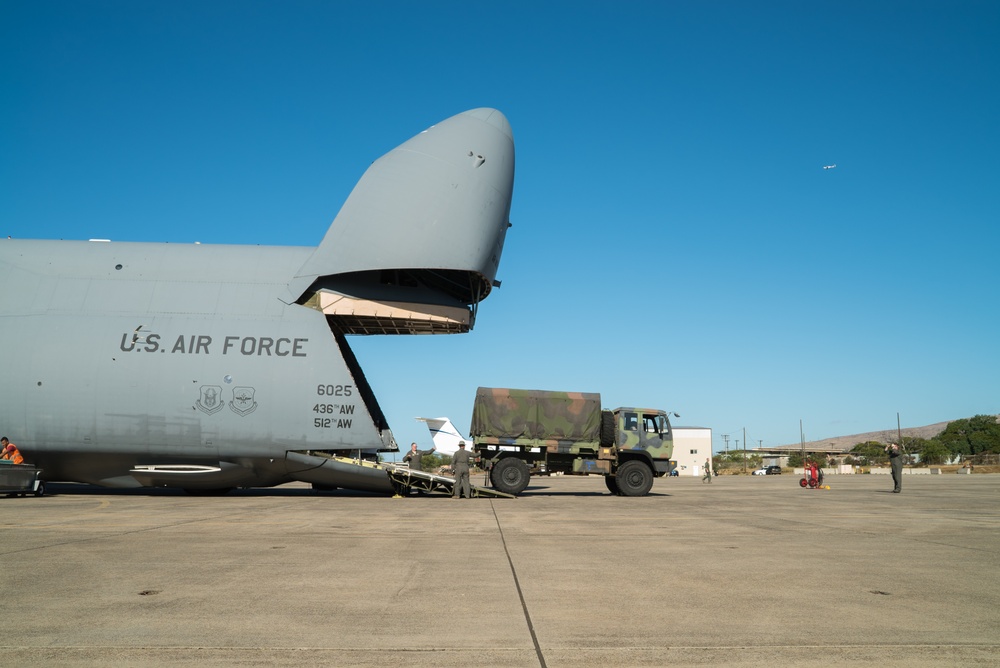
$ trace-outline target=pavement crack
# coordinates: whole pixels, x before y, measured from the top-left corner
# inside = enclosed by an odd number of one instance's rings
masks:
[[[534,648],[536,653],[540,668],[546,668],[545,659],[539,644],[538,640],[515,568],[506,541],[501,523],[497,514],[493,500],[490,500],[491,509],[494,515],[502,543],[510,568],[516,589]]]

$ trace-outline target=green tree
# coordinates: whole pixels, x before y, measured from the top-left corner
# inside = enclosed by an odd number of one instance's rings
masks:
[[[832,466],[835,462],[830,458],[826,452],[815,452],[805,451],[805,458],[816,462],[821,468]],[[787,466],[795,468],[803,466],[803,459],[801,451],[792,451],[789,455]]]
[[[952,454],[967,456],[971,454],[971,447],[968,441],[967,435],[969,430],[969,419],[961,419],[949,423],[945,429],[937,438],[940,443],[949,449]]]
[[[1000,426],[997,422],[995,416],[987,415],[976,415],[975,417],[952,421],[936,439],[954,454],[965,456],[991,452],[1000,453]]]
[[[972,454],[989,453],[1000,453],[1000,425],[994,415],[977,415],[970,419],[970,431],[969,438]]]
[[[719,458],[724,463],[738,463],[742,464],[743,458],[743,450],[731,450],[731,451],[720,453]]]
[[[879,442],[873,441],[862,442],[857,444],[849,451],[861,462],[866,465],[880,464],[887,461],[888,457],[884,450],[885,445]]]
[[[739,450],[732,450],[728,452],[716,454],[713,458],[713,468],[717,470],[743,470],[745,459],[747,471],[754,469],[760,468],[762,464],[762,456],[757,453],[746,452]]]
[[[421,464],[424,471],[431,472],[444,465],[450,465],[451,461],[451,457],[450,456],[433,453],[432,454],[421,456]]]
[[[923,441],[922,446],[918,453],[921,455],[921,462],[929,465],[938,464],[942,464],[950,458],[951,452],[945,445],[935,439],[932,439],[927,441]]]

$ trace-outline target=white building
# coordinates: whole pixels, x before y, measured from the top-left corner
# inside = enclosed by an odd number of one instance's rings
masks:
[[[702,427],[673,427],[673,433],[674,445],[673,458],[676,462],[676,467],[680,476],[694,476],[699,477],[703,475],[705,460],[712,457],[712,429]]]

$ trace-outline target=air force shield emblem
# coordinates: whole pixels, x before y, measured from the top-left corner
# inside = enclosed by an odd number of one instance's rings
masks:
[[[200,390],[200,396],[196,404],[197,408],[210,416],[222,409],[225,404],[221,398],[221,386],[202,386]]]
[[[255,389],[251,387],[235,387],[233,390],[233,399],[229,404],[232,411],[241,416],[245,416],[253,412],[258,407],[254,397],[255,393]]]

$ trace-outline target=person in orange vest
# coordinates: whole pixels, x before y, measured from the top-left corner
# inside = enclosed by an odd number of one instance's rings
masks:
[[[12,444],[6,436],[0,438],[0,450],[2,450],[2,458],[12,462],[14,464],[21,464],[24,460],[16,445]]]

